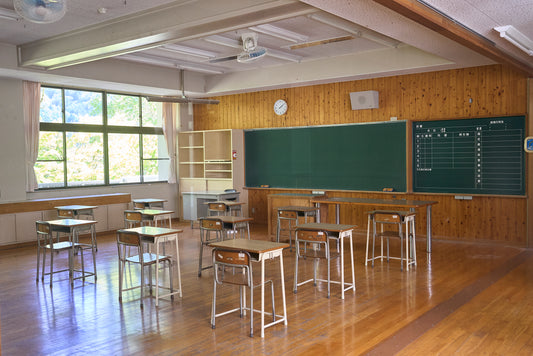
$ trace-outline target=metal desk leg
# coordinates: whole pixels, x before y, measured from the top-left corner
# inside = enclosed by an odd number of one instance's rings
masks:
[[[336,212],[336,224],[340,224],[340,204],[336,204],[336,208],[335,206]]]
[[[264,316],[264,304],[265,300],[264,293],[265,271],[265,257],[264,255],[261,259],[261,337],[264,338],[264,331],[265,327]],[[253,313],[253,306],[250,306],[251,310],[251,313]]]
[[[432,209],[431,205],[428,205],[427,208],[427,252],[430,253],[432,252],[432,234],[431,221]]]

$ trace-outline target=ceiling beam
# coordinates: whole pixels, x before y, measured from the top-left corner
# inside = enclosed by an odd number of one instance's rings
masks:
[[[313,13],[318,11],[313,7],[295,0],[239,0],[197,0],[176,2],[158,7],[145,12],[129,15],[60,35],[18,46],[18,64],[23,67],[34,66],[49,69],[53,69],[87,62],[152,48],[167,44],[198,38],[260,24]]]
[[[436,32],[481,54],[499,63],[508,65],[525,74],[529,77],[533,77],[533,66],[514,57],[497,48],[495,44],[482,36],[476,34],[423,4],[415,0],[372,0]]]

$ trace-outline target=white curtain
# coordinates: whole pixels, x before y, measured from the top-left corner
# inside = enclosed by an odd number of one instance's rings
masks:
[[[23,101],[23,113],[25,136],[25,151],[26,173],[26,192],[32,192],[39,187],[38,186],[34,168],[38,155],[39,135],[40,96],[41,83],[23,81],[23,93],[22,97]]]
[[[176,183],[177,169],[176,141],[176,135],[175,112],[175,107],[173,103],[163,103],[162,113],[163,117],[163,130],[166,141],[168,153],[170,161],[169,166],[169,172],[168,183]]]

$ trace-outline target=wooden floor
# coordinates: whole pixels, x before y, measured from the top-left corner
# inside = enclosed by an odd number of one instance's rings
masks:
[[[356,292],[349,291],[342,301],[338,285],[332,285],[331,299],[326,298],[326,284],[320,283],[316,288],[309,284],[299,287],[297,295],[293,293],[294,252],[284,251],[288,325],[280,324],[266,330],[264,340],[259,336],[260,317],[255,317],[255,336],[250,338],[248,316],[241,319],[236,313],[217,318],[216,330],[210,327],[210,316],[213,281],[211,270],[206,270],[201,278],[197,277],[199,231],[190,229],[188,224],[179,224],[185,231],[180,237],[180,253],[183,283],[183,298],[162,300],[156,309],[153,298],[146,298],[144,309],[139,308],[138,290],[125,293],[122,305],[118,300],[118,271],[116,242],[114,234],[99,236],[97,258],[98,280],[75,281],[74,287],[70,287],[67,274],[58,275],[51,289],[47,281],[35,283],[36,247],[26,247],[0,251],[0,318],[2,355],[71,355],[75,354],[120,355],[228,354],[268,354],[393,355],[480,355],[533,355],[533,251],[513,247],[434,241],[432,254],[425,254],[425,240],[418,241],[418,265],[414,270],[401,272],[398,261],[378,263],[374,268],[364,266],[365,236],[356,235]],[[218,308],[230,307],[237,302],[237,292],[233,287],[225,287],[219,290]],[[267,262],[269,274],[279,289],[279,270],[276,262]],[[252,227],[252,237],[266,239],[266,226]],[[300,274],[310,276],[312,263],[302,260]],[[338,278],[339,264],[335,261],[331,276]],[[281,298],[277,289],[276,305],[281,311]],[[55,261],[65,260],[65,256],[59,255]]]

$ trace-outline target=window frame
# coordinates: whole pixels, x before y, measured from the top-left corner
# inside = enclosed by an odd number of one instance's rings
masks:
[[[61,87],[50,85],[42,85],[41,90],[48,88],[61,90],[61,123],[55,122],[39,122],[39,132],[59,132],[62,136],[63,143],[62,152],[63,156],[61,160],[41,160],[37,159],[36,163],[43,162],[61,162],[63,166],[63,185],[55,187],[39,187],[38,190],[71,189],[75,189],[92,187],[113,186],[120,186],[134,184],[142,184],[163,183],[168,182],[168,178],[163,180],[153,180],[145,181],[144,162],[148,160],[167,161],[171,161],[167,151],[167,157],[148,158],[144,158],[143,151],[143,135],[160,135],[165,139],[163,128],[163,117],[161,127],[149,126],[143,126],[143,112],[142,95],[136,94],[67,87]],[[81,186],[70,186],[67,177],[68,172],[67,167],[67,132],[101,133],[103,136],[103,150],[104,180],[104,184],[93,184]],[[110,183],[108,134],[131,134],[139,136],[139,163],[140,169],[138,182],[118,183]],[[99,93],[102,97],[102,124],[90,124],[66,123],[65,98],[65,90],[86,91],[94,93]],[[139,126],[126,126],[108,125],[107,98],[107,94],[116,95],[132,96],[138,98],[139,122]]]

